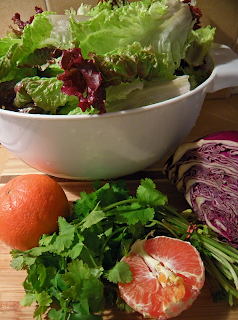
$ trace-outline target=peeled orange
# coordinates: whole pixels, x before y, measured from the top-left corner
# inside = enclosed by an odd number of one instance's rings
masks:
[[[140,313],[147,318],[153,318],[162,320],[179,315],[184,310],[191,306],[193,302],[197,297],[205,281],[205,269],[199,253],[189,242],[163,236],[159,236],[148,240],[139,240],[134,243],[129,254],[121,259],[130,266],[130,268],[134,279],[128,283],[118,283],[119,290],[122,297],[129,306]]]
[[[19,249],[24,251],[33,247],[38,246],[39,239],[44,234],[51,234],[58,230],[58,216],[66,217],[70,214],[70,206],[64,191],[60,185],[54,180],[47,176],[39,174],[29,174],[16,177],[7,183],[0,191],[0,239],[9,246],[14,249]]]

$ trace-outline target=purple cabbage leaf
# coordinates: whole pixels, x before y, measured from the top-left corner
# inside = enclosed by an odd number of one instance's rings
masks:
[[[177,188],[183,195],[193,210],[198,214],[199,218],[216,232],[221,240],[224,240],[238,248],[238,131],[226,131],[224,132],[218,132],[207,136],[194,142],[185,143],[179,146],[173,155],[167,161],[164,166],[163,171],[167,177]]]

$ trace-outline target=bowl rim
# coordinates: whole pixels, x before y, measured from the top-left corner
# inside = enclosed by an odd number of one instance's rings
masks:
[[[118,117],[147,112],[154,109],[166,107],[167,105],[176,103],[186,99],[207,87],[212,80],[215,76],[215,66],[213,65],[212,71],[209,77],[202,83],[194,89],[190,91],[176,97],[160,102],[140,107],[132,109],[122,110],[123,111],[110,112],[102,114],[98,114],[84,115],[86,114],[78,115],[57,115],[35,114],[23,113],[7,110],[0,108],[0,117],[4,115],[7,116],[12,116],[18,118],[23,118],[39,120],[48,120],[52,121],[61,120],[78,120],[80,119],[85,120],[101,118],[102,119],[109,118],[114,117],[112,118]]]

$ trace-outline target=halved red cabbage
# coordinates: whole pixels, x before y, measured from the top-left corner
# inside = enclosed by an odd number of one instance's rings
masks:
[[[219,237],[238,248],[238,131],[226,131],[211,134],[197,141],[180,145],[175,152],[167,161],[164,166],[163,171],[167,177],[177,188],[183,195],[192,208],[198,215],[200,219],[218,233]]]

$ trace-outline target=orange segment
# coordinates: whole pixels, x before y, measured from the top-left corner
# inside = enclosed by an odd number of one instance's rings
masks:
[[[202,261],[198,252],[189,242],[185,242],[180,240],[162,236],[153,238],[149,240],[138,240],[132,247],[130,254],[122,259],[125,262],[129,265],[133,275],[133,280],[129,283],[124,284],[120,283],[118,285],[122,298],[135,310],[147,317],[162,320],[179,315],[184,310],[190,306],[196,298],[200,291],[204,283],[205,277],[205,270]]]
[[[200,284],[204,282],[203,273],[203,263],[198,252],[189,242],[183,241],[166,237],[156,237],[145,242],[144,246],[144,250],[156,260],[158,260],[171,271],[175,271],[178,275],[182,275],[183,278],[186,278],[186,283],[189,283],[191,280],[191,285],[200,286]]]

